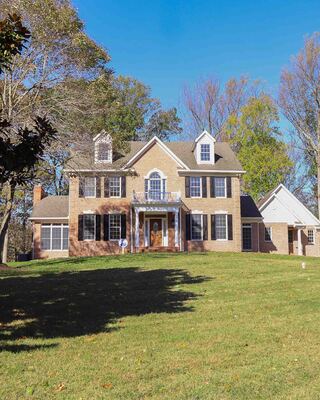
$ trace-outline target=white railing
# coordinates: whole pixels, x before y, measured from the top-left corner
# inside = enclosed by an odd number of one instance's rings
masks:
[[[134,190],[132,197],[132,201],[135,203],[173,203],[180,202],[181,200],[181,193],[179,192],[165,192],[155,191],[139,192],[135,192]]]

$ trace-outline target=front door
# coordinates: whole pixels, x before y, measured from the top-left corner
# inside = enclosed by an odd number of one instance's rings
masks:
[[[150,219],[150,246],[153,247],[161,247],[163,244],[163,234],[162,223],[162,219],[158,218],[154,218],[156,219]]]
[[[252,228],[251,224],[242,224],[242,236],[243,246],[242,244],[243,251],[248,251],[252,250]]]

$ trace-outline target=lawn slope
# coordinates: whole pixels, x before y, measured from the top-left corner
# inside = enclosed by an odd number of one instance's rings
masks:
[[[15,264],[16,269],[0,271],[0,399],[62,399],[161,400],[264,399],[318,399],[320,391],[320,259],[251,254],[209,253],[205,254],[157,254],[111,257],[83,258]],[[302,260],[307,262],[306,270],[301,268]]]

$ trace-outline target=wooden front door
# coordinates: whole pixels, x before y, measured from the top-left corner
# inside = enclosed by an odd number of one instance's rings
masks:
[[[150,247],[161,247],[163,244],[163,234],[162,223],[162,219],[158,218],[153,218],[155,219],[150,219]]]

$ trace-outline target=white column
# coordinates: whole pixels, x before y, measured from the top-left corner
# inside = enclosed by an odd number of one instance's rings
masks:
[[[299,256],[303,255],[302,252],[302,247],[301,234],[301,230],[303,229],[299,228],[298,229],[298,233],[297,237],[298,243],[298,255],[301,255]]]
[[[175,211],[175,247],[178,247],[179,245],[179,212],[177,211]]]
[[[139,248],[140,241],[139,236],[139,212],[137,209],[135,212],[135,244],[136,248]]]

